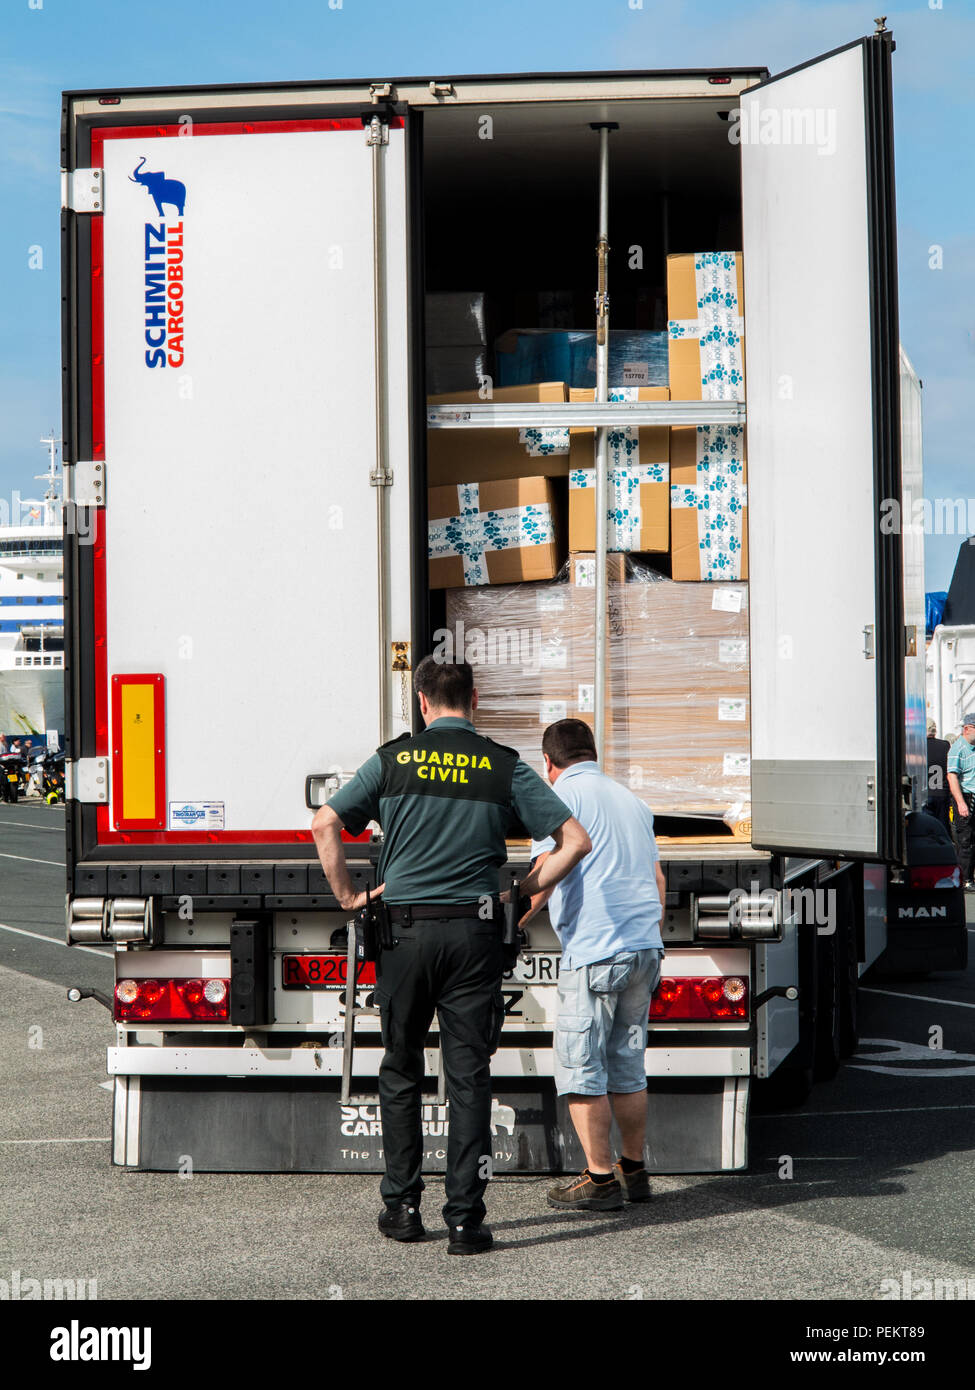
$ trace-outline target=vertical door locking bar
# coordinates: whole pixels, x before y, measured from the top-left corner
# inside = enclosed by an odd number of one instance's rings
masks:
[[[594,733],[598,762],[603,765],[605,746],[605,694],[607,659],[607,599],[608,432],[606,426],[596,428],[595,470],[596,474],[595,504],[596,510],[595,546],[595,654]],[[616,122],[591,123],[599,135],[598,195],[599,213],[597,253],[598,269],[596,304],[596,378],[595,401],[600,404],[608,401],[609,304],[608,285],[608,216],[609,162],[608,139],[610,131],[619,128]]]
[[[357,1006],[356,924],[354,917],[348,924],[348,941],[345,998],[345,1017],[343,1033],[343,1060],[341,1094],[341,1104],[348,1105],[350,1100],[355,1041],[354,1036],[357,1017],[378,1017],[380,1012],[378,1006]]]
[[[374,367],[376,419],[374,468],[370,471],[370,485],[376,488],[379,686],[379,742],[387,742],[391,736],[391,706],[388,663],[389,642],[388,503],[387,490],[393,482],[392,473],[388,467],[386,285],[385,182],[384,150],[388,146],[390,111],[384,108],[363,115],[367,144],[372,150],[373,289],[374,305]]]

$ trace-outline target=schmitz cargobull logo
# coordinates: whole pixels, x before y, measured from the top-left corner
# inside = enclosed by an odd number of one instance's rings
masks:
[[[144,170],[147,157],[143,156],[130,177],[131,181],[142,184],[156,206],[160,221],[145,223],[145,359],[147,367],[180,367],[184,365],[183,332],[184,313],[183,256],[183,219],[186,196],[185,183],[167,177],[163,171]],[[179,220],[166,219],[164,208],[173,208]]]

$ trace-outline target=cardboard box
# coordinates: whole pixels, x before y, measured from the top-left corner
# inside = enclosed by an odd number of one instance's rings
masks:
[[[431,588],[508,583],[553,578],[559,569],[559,551],[556,541],[554,515],[555,498],[552,483],[544,477],[533,477],[433,488],[428,492],[429,570]]]
[[[743,301],[742,257],[740,252],[702,252],[667,256],[669,386],[672,400],[744,400]]]
[[[567,476],[569,471],[569,430],[505,430],[493,428],[478,430],[464,429],[433,429],[427,431],[427,456],[428,484],[432,487],[471,482],[483,482],[527,476]],[[496,402],[565,402],[566,388],[562,380],[531,385],[495,389],[490,399]],[[452,392],[428,397],[428,404],[484,404],[486,399],[475,390],[466,392]]]
[[[670,496],[669,427],[628,427],[608,432],[608,522],[607,549],[620,552],[668,552],[670,533]],[[570,434],[569,519],[569,550],[589,551],[595,548],[595,429],[571,429]],[[610,400],[666,401],[670,398],[667,387],[626,387],[610,389]],[[571,388],[569,401],[593,401],[595,390]]]
[[[747,476],[744,426],[718,426],[676,427],[671,432],[671,574],[675,581],[743,580],[748,578],[747,535]]]

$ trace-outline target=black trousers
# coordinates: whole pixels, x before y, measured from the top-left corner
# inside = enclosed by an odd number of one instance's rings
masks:
[[[962,817],[956,813],[954,822],[958,844],[959,859],[963,881],[967,882],[972,880],[975,855],[975,829],[972,822],[975,817],[975,794],[964,794],[969,810],[969,817]]]
[[[449,1108],[444,1217],[448,1225],[479,1225],[485,1214],[483,1196],[490,1173],[492,1152],[490,1055],[496,1050],[503,1018],[502,981],[502,948],[499,922],[470,918],[427,920],[393,926],[397,945],[381,954],[377,967],[376,1001],[380,1009],[385,1054],[378,1075],[386,1171],[380,1190],[388,1207],[403,1202],[418,1206],[424,1186],[421,1176],[424,1147],[421,1125],[421,1089],[424,1072],[423,1049],[433,1017],[437,1013]]]

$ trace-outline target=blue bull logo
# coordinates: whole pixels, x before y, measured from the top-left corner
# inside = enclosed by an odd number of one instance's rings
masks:
[[[143,156],[130,179],[143,185],[154,201],[159,216],[163,218],[163,203],[173,206],[181,217],[184,213],[186,186],[180,181],[166,178],[165,173],[150,171],[141,172],[147,158]]]

